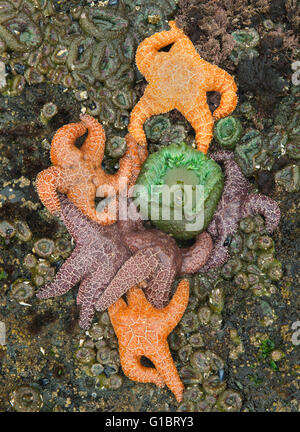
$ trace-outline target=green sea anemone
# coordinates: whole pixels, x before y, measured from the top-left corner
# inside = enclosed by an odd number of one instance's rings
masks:
[[[221,168],[217,163],[207,157],[202,153],[183,143],[179,144],[172,144],[149,156],[142,168],[135,187],[135,203],[139,208],[144,217],[149,219],[160,229],[172,235],[177,239],[185,240],[190,239],[205,230],[212,218],[222,192],[224,180]]]
[[[247,49],[256,47],[259,43],[260,39],[260,37],[258,33],[254,28],[249,28],[251,29],[246,29],[238,30],[232,33],[235,42],[237,47],[241,49]]]
[[[242,135],[243,130],[241,122],[236,118],[232,116],[228,116],[218,121],[215,126],[214,130],[214,134],[215,138],[222,147],[226,149],[233,149],[240,139]]]

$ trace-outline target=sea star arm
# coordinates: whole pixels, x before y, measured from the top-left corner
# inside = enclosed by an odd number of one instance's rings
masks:
[[[177,401],[181,402],[184,389],[184,386],[179,376],[175,365],[170,352],[167,341],[161,343],[159,348],[155,354],[149,355],[150,360],[152,361],[156,369],[159,374],[163,379],[168,388],[172,391],[175,396]]]
[[[141,364],[140,361],[141,356],[136,355],[132,352],[126,349],[126,346],[122,349],[120,346],[119,350],[120,354],[120,358],[121,364],[124,374],[128,376],[131,380],[140,382],[149,383],[153,383],[162,388],[166,385],[163,379],[155,368],[146,367]],[[144,354],[147,356],[147,353]]]
[[[95,237],[98,230],[99,230],[99,226],[96,223],[89,221],[87,217],[68,199],[62,194],[58,194],[62,210],[61,217],[67,228],[69,232],[75,240],[77,245],[84,244],[87,238],[87,223],[89,223],[89,236],[92,240],[93,236],[93,229],[95,232]]]
[[[130,158],[125,154],[120,161],[119,168],[118,172],[114,174],[108,174],[103,171],[98,177],[100,185],[97,189],[96,196],[112,196],[121,191],[125,188],[128,183],[128,179],[130,178],[132,170],[132,162]]]
[[[181,248],[182,258],[181,275],[188,273],[194,273],[198,271],[206,262],[210,253],[211,253],[213,246],[213,242],[210,235],[206,231],[197,236],[194,245],[188,248]]]
[[[133,286],[127,293],[128,306],[123,299],[120,299],[108,309],[110,318],[118,337],[120,358],[123,371],[130,379],[140,382],[151,382],[160,387],[165,386],[164,381],[160,376],[156,369],[143,366],[140,361],[141,355],[132,350],[135,349],[140,352],[144,349],[144,353],[147,357],[147,347],[149,342],[145,345],[140,341],[145,341],[144,336],[140,339],[135,337],[135,324],[136,316],[139,316],[144,323],[147,315],[147,311],[153,309],[146,299],[142,289]],[[132,345],[134,341],[138,343],[137,347]],[[141,329],[139,323],[137,323],[137,330]],[[128,341],[131,345],[129,348]]]
[[[177,289],[172,298],[170,302],[161,312],[163,317],[162,328],[162,333],[166,333],[168,334],[173,330],[180,320],[187,306],[189,298],[189,281],[183,278],[178,285]]]
[[[158,269],[156,271],[154,275],[148,283],[146,289],[145,287],[145,292],[147,299],[155,308],[160,309],[164,308],[168,304],[169,300],[170,293],[172,286],[172,284],[176,277],[176,269],[170,265],[166,265],[162,262]]]
[[[145,39],[138,47],[136,54],[136,63],[139,70],[146,78],[148,81],[149,72],[154,61],[157,55],[159,49],[160,49],[175,42],[180,36],[183,36],[183,32],[177,28],[174,21],[170,21],[169,23],[171,30],[159,32]]]
[[[85,127],[88,129],[88,135],[84,143],[79,150],[83,153],[85,160],[89,160],[97,167],[101,167],[102,160],[104,155],[105,143],[105,133],[103,128],[99,122],[94,118],[88,115],[81,115],[80,118]]]
[[[280,221],[280,209],[278,205],[275,201],[268,197],[264,195],[258,194],[249,194],[243,206],[242,213],[242,217],[245,217],[257,214],[260,214],[264,216],[266,223],[266,228],[268,232],[273,232],[278,225]]]
[[[118,314],[122,314],[126,310],[127,306],[126,302],[122,299],[124,298],[121,298],[118,300],[108,308],[109,315],[112,323],[113,325],[115,318],[117,321]]]
[[[112,175],[106,173],[102,170],[98,174],[98,178],[97,180],[99,185],[96,191],[96,197],[108,197],[113,196],[114,200],[109,207],[107,207],[101,212],[97,213],[97,221],[102,225],[106,225],[111,224],[117,221],[117,212],[119,201],[119,196],[122,192],[124,196],[126,196],[130,187],[134,184],[141,168],[140,156],[137,150],[137,144],[133,137],[129,133],[126,136],[127,149],[125,155],[121,158],[119,170],[116,174]]]
[[[81,183],[77,185],[73,185],[68,191],[68,197],[76,207],[80,209],[82,213],[94,221],[98,222],[98,218],[95,206],[95,201],[96,189],[95,185],[91,182],[87,182],[85,183]]]
[[[208,226],[207,228],[207,232],[215,239],[216,238],[218,234],[218,231],[216,219],[215,217]]]
[[[215,152],[210,154],[209,156],[214,160],[217,162],[222,162],[227,161],[234,160],[234,153],[230,151],[222,150]]]
[[[125,136],[126,140],[127,150],[126,155],[131,158],[132,169],[128,184],[128,191],[130,197],[130,188],[135,185],[138,176],[142,165],[148,156],[148,152],[146,147],[139,145],[132,135],[129,133]]]
[[[126,261],[111,282],[104,292],[97,301],[95,306],[97,311],[101,311],[106,309],[116,301],[132,287],[140,282],[153,276],[159,264],[159,260],[157,256],[157,252],[150,248],[140,250]]]
[[[199,272],[203,273],[208,271],[209,269],[221,266],[222,265],[228,261],[229,257],[229,254],[228,247],[223,246],[224,240],[222,237],[221,239],[216,241],[207,261],[203,267],[199,269]]]
[[[127,179],[127,187],[128,189],[135,184],[137,178],[139,174],[142,164],[147,157],[148,153],[147,149],[141,147],[130,133],[127,133],[125,138],[127,147],[126,152],[123,158],[121,159],[118,174],[120,173],[120,177],[123,177]],[[126,173],[127,166],[128,165],[130,172]],[[125,172],[122,171],[125,170]]]
[[[72,254],[59,270],[55,277],[55,279],[51,282],[42,287],[37,294],[37,298],[44,299],[62,295],[69,291],[82,277],[81,269],[78,263],[79,252],[75,249]]]
[[[140,286],[136,285],[137,286],[134,286],[127,292],[126,297],[129,312],[139,312],[140,314],[141,308],[144,312],[146,310],[150,311],[154,309],[153,308],[146,298],[144,292]]]
[[[80,307],[80,311],[79,326],[84,329],[88,329],[92,322],[94,314],[94,302],[95,296],[98,291],[98,287],[93,278],[94,274],[86,279],[82,281],[79,288],[79,292],[77,298],[77,303]]]
[[[79,287],[76,299],[76,302],[78,306],[81,306],[84,301],[85,295],[85,286],[82,282]]]
[[[182,400],[183,385],[179,377],[168,347],[167,338],[173,327],[164,312],[167,308],[163,310],[157,310],[146,300],[145,295],[141,288],[133,287],[127,294],[128,307],[122,308],[119,312],[111,314],[111,320],[117,335],[119,343],[119,349],[122,368],[125,374],[133,380],[141,382],[152,382],[161,387],[166,383],[174,393],[178,401]],[[186,308],[188,300],[189,285],[187,281],[182,281],[174,297],[177,304],[175,308],[175,315],[179,321],[183,313],[180,306],[184,303]],[[140,361],[142,356],[149,358],[153,363],[155,368],[144,367]],[[176,297],[183,295],[183,298]],[[171,307],[170,312],[174,312]]]
[[[205,62],[205,68],[207,77],[207,81],[209,84],[207,87],[207,91],[216,91],[221,94],[221,98],[220,103],[218,108],[214,111],[213,116],[215,119],[219,119],[228,115],[233,112],[236,107],[238,100],[237,91],[237,87],[233,77],[224,70],[215,65]]]
[[[102,262],[93,273],[87,278],[86,278],[81,282],[77,298],[77,302],[80,306],[80,319],[79,323],[80,327],[85,329],[89,328],[93,319],[95,308],[95,301],[104,291],[108,281],[112,279],[114,275],[114,269],[110,266],[108,260]]]
[[[51,162],[55,165],[57,165],[63,168],[72,166],[76,162],[80,161],[82,157],[81,151],[74,144],[77,138],[83,135],[86,131],[86,126],[81,122],[76,123],[71,123],[60,128],[55,134],[52,141],[51,146],[50,154]]]
[[[66,182],[65,182],[63,170],[58,167],[52,166],[42,171],[37,175],[36,184],[36,189],[40,199],[45,206],[52,214],[59,213],[61,208],[60,203],[59,197],[56,190],[62,191],[66,189]]]
[[[153,115],[157,114],[161,114],[163,112],[168,112],[170,108],[162,106],[162,100],[160,104],[155,103],[151,94],[151,87],[150,85],[146,88],[142,97],[132,110],[130,118],[130,122],[128,128],[130,133],[134,138],[140,146],[146,147],[147,143],[146,136],[143,127],[145,121]]]
[[[98,183],[99,185],[97,189],[96,196],[101,197],[113,196],[117,191],[123,191],[126,185],[128,188],[134,183],[139,173],[141,166],[141,162],[140,158],[144,156],[134,138],[128,133],[125,138],[127,147],[126,152],[120,160],[119,169],[116,174],[108,174],[101,170],[98,174]],[[147,157],[147,154],[143,157]]]
[[[138,212],[136,207],[132,201],[128,200],[127,203],[127,219],[119,219],[118,226],[122,239],[131,252],[135,252],[139,249],[141,249],[140,245],[143,240],[141,234],[143,231],[144,233],[146,229],[143,224],[143,220],[141,215],[142,214]]]
[[[171,302],[171,306],[159,311],[154,308],[148,303],[142,290],[138,288],[133,288],[127,293],[128,310],[139,314],[141,321],[151,316],[149,323],[145,330],[145,337],[143,341],[147,340],[147,343],[143,344],[144,351],[143,355],[149,358],[153,363],[158,374],[174,394],[178,402],[181,401],[184,387],[179,377],[170,352],[166,338],[173,328],[180,320],[188,303],[189,289],[189,283],[186,279],[180,282]],[[145,377],[158,385],[153,379],[154,369],[142,367],[136,360],[135,365],[139,367],[140,377],[145,380]],[[178,321],[174,324],[166,314],[174,313],[173,318]],[[155,335],[155,327],[159,329]],[[141,345],[135,348],[141,349]],[[130,328],[135,328],[131,324]],[[138,324],[137,329],[141,327]]]
[[[101,212],[97,211],[96,215],[97,219],[96,219],[99,224],[103,226],[110,225],[114,223],[118,220],[118,212],[119,198],[116,194]]]
[[[211,112],[206,104],[201,104],[201,108],[199,108],[199,105],[196,101],[193,105],[187,104],[181,106],[179,110],[183,115],[189,122],[195,131],[195,137],[197,149],[205,154],[207,153],[209,146],[213,136],[213,118]]]

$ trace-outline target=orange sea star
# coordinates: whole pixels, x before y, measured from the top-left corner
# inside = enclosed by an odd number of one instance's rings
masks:
[[[136,55],[136,63],[139,70],[145,77],[149,83],[145,90],[144,94],[132,111],[128,130],[139,144],[146,145],[146,138],[143,128],[143,124],[149,116],[165,113],[176,108],[180,111],[195,129],[197,149],[206,154],[213,135],[213,120],[229,115],[235,108],[237,104],[237,87],[233,78],[224,70],[203,60],[197,52],[190,39],[176,25],[174,21],[169,21],[171,30],[157,33],[147,38],[139,45]],[[212,116],[207,103],[206,96],[207,91],[216,91],[221,93],[221,103]],[[173,44],[168,52],[159,52],[160,48]]]
[[[168,306],[163,309],[155,309],[147,300],[141,288],[135,287],[131,288],[127,295],[127,303],[122,299],[120,299],[108,309],[111,321],[118,338],[120,359],[123,371],[130,379],[140,382],[150,382],[162,387],[166,384],[174,394],[178,402],[182,400],[182,396],[184,388],[183,384],[180,379],[172,358],[167,341],[167,337],[179,322],[188,304],[189,292],[189,282],[186,280],[182,280]],[[141,364],[140,360],[143,355],[151,360],[155,368],[146,367]]]
[[[98,214],[95,207],[95,198],[97,190],[105,184],[110,188],[105,191],[105,196],[118,194],[124,185],[121,179],[132,184],[135,180],[141,164],[139,158],[137,144],[133,137],[129,134],[126,135],[127,150],[120,162],[120,167],[117,173],[112,175],[104,172],[101,166],[105,148],[105,135],[104,130],[97,120],[88,115],[82,115],[79,122],[66,125],[60,128],[53,137],[50,153],[52,166],[38,174],[36,184],[37,191],[41,200],[51,213],[60,213],[60,202],[56,191],[67,194],[69,198],[82,212],[93,220],[103,225],[115,222],[117,218],[115,212],[111,213],[107,208]],[[88,136],[80,149],[75,146],[76,139],[85,133],[88,129]]]

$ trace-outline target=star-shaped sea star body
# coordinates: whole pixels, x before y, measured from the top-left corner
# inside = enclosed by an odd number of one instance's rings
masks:
[[[95,210],[95,196],[99,187],[105,188],[105,196],[117,194],[125,185],[126,181],[131,179],[134,173],[134,180],[140,167],[140,162],[137,152],[137,144],[130,134],[126,135],[127,150],[125,155],[120,161],[120,167],[117,173],[112,175],[105,173],[101,167],[105,146],[105,134],[103,129],[96,119],[87,115],[81,115],[81,122],[65,125],[56,132],[52,141],[50,155],[52,166],[38,174],[36,183],[37,191],[41,200],[51,213],[57,213],[61,210],[57,191],[67,194],[70,200],[85,214],[93,220],[103,225],[116,222],[116,208],[111,214],[107,208],[100,213]],[[79,150],[75,145],[76,139],[85,133],[88,129],[88,136]]]
[[[149,83],[145,90],[144,94],[132,111],[128,129],[138,143],[146,145],[146,137],[142,127],[149,116],[165,113],[176,108],[180,111],[195,129],[197,149],[206,154],[213,135],[213,120],[229,115],[235,109],[237,102],[237,87],[232,77],[224,70],[201,59],[190,39],[176,26],[174,21],[169,21],[171,30],[157,33],[147,38],[139,45],[136,55],[136,63],[139,70],[145,77]],[[220,92],[221,96],[220,104],[212,116],[206,100],[206,94],[209,90]],[[158,52],[162,48],[172,44],[172,46],[168,52]]]
[[[214,246],[206,263],[199,271],[204,272],[211,268],[217,267],[225,263],[229,258],[228,246],[233,235],[238,229],[238,224],[240,220],[248,216],[260,214],[265,218],[266,228],[271,234],[278,225],[280,220],[280,209],[276,202],[267,196],[260,194],[253,194],[249,192],[250,184],[244,176],[234,159],[233,152],[221,151],[210,155],[216,162],[220,162],[224,164],[225,172],[225,182],[223,192],[216,211],[212,220],[207,230],[211,235],[214,241]]]
[[[43,299],[63,295],[73,287],[76,283],[81,282],[77,298],[77,304],[80,305],[80,326],[87,329],[90,325],[94,314],[94,305],[95,299],[107,286],[122,265],[131,255],[129,250],[122,241],[116,224],[106,226],[102,226],[84,216],[70,201],[61,195],[59,195],[61,211],[61,217],[66,226],[76,242],[76,246],[73,252],[59,270],[54,280],[46,285],[37,293],[37,297]]]
[[[116,303],[109,308],[109,315],[116,334],[118,338],[120,359],[123,371],[130,379],[140,382],[151,382],[162,388],[165,384],[174,394],[179,403],[182,399],[184,387],[180,379],[172,358],[167,341],[167,337],[180,320],[188,304],[189,292],[189,282],[186,280],[182,280],[168,306],[159,310],[154,308],[146,299],[142,289],[135,287],[131,288],[127,295],[127,305],[123,299],[119,299]],[[151,360],[155,368],[146,367],[141,364],[140,360],[143,355]]]
[[[105,310],[133,286],[143,281],[147,283],[145,290],[146,298],[156,308],[160,309],[164,307],[168,304],[172,284],[177,276],[198,271],[205,263],[213,247],[213,243],[209,234],[205,232],[198,235],[194,245],[188,248],[184,248],[180,249],[177,245],[175,240],[169,235],[157,229],[144,228],[141,217],[134,206],[130,206],[129,210],[130,212],[129,218],[125,221],[118,221],[118,226],[123,240],[133,254],[131,258],[125,262],[102,295],[97,300],[95,306],[97,310]]]
[[[146,282],[145,292],[148,299],[155,307],[162,308],[168,303],[172,284],[176,276],[185,273],[198,271],[205,262],[212,248],[212,241],[208,233],[202,233],[191,248],[179,249],[172,237],[157,230],[148,230],[143,227],[135,231],[134,227],[142,222],[127,220],[112,225],[102,226],[88,218],[65,197],[59,194],[62,219],[76,242],[76,246],[72,254],[60,268],[53,281],[41,288],[37,295],[40,298],[48,298],[63,295],[77,283],[81,281],[76,302],[80,307],[80,326],[87,329],[92,322],[95,305],[102,311],[114,303],[136,283]],[[136,246],[131,246],[135,240]]]

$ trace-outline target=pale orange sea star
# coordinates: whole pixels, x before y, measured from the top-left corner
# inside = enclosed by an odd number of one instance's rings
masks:
[[[197,149],[206,154],[213,135],[213,120],[229,115],[235,108],[237,104],[237,87],[233,78],[224,70],[203,60],[197,52],[190,39],[176,25],[174,21],[169,21],[171,30],[159,32],[147,38],[139,45],[136,55],[136,63],[139,70],[145,77],[149,83],[145,90],[144,94],[132,111],[128,130],[139,144],[146,145],[146,137],[142,126],[148,118],[175,109],[179,110],[195,129]],[[207,104],[206,95],[208,91],[216,91],[221,93],[221,100],[219,106],[212,115]],[[158,51],[164,47],[173,44],[168,52]]]
[[[150,382],[162,387],[166,384],[174,394],[178,402],[182,400],[182,396],[184,388],[177,371],[168,346],[167,337],[179,322],[188,304],[189,292],[189,284],[188,280],[182,280],[168,306],[163,309],[155,309],[147,300],[141,288],[135,287],[131,288],[127,293],[127,303],[121,298],[113,305],[108,308],[110,318],[118,339],[120,359],[123,371],[132,380],[145,383]],[[142,366],[140,360],[143,355],[151,360],[155,368]]]
[[[101,166],[105,148],[105,135],[104,130],[97,120],[88,115],[81,115],[81,122],[68,124],[60,128],[54,136],[51,145],[50,155],[52,166],[38,174],[36,182],[37,191],[41,200],[51,213],[60,213],[60,202],[56,191],[67,194],[68,198],[87,216],[102,225],[114,223],[117,219],[115,212],[111,214],[107,208],[101,212],[97,212],[95,206],[95,197],[98,189],[105,184],[110,188],[106,191],[105,196],[117,195],[124,186],[124,181],[129,181],[129,186],[134,182],[141,165],[138,154],[138,147],[136,142],[130,134],[126,134],[127,151],[120,161],[120,167],[117,173],[112,175],[105,173]],[[75,141],[86,132],[88,130],[87,138],[81,148],[76,148]]]

